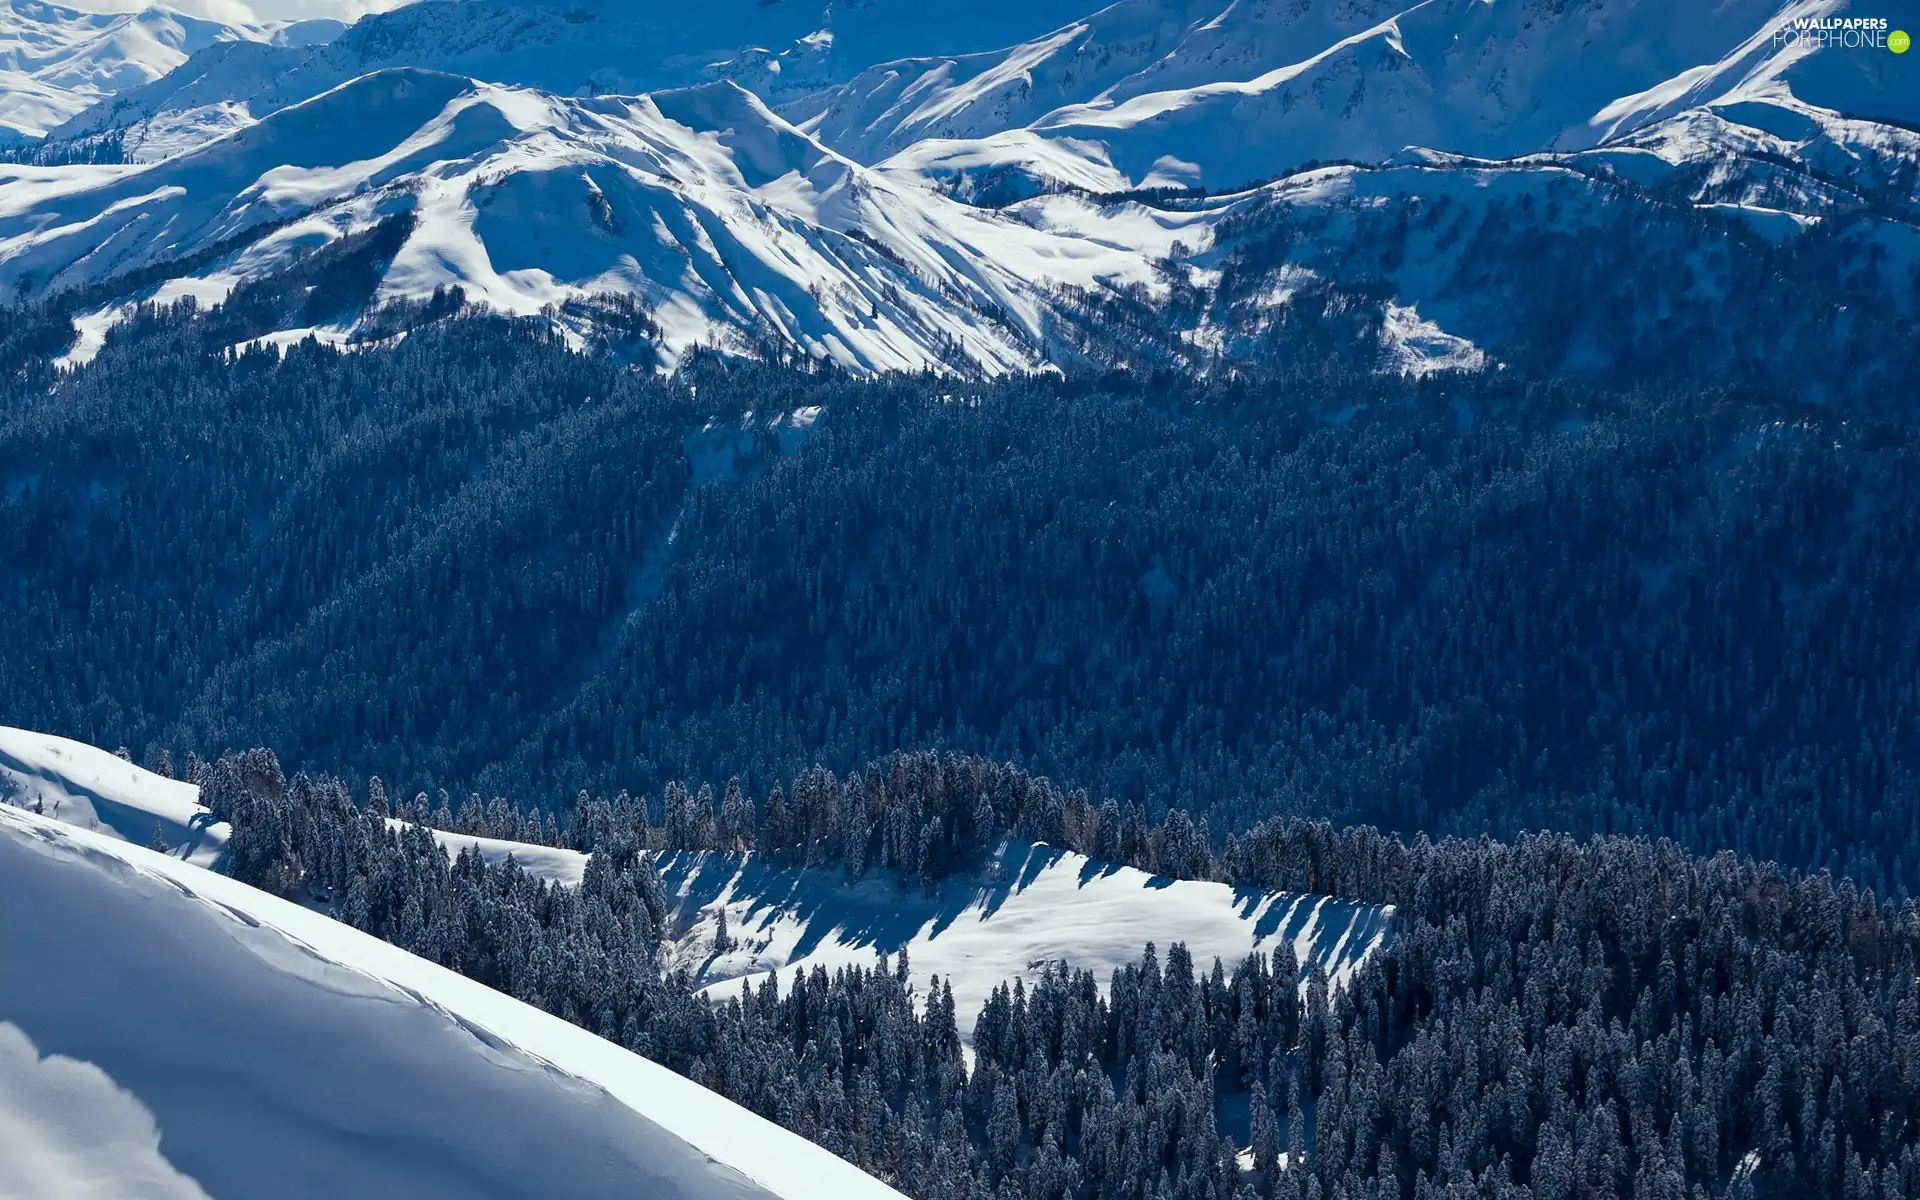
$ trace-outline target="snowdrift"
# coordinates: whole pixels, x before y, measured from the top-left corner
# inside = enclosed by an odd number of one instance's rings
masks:
[[[27,1142],[32,1153],[0,1153],[0,1194],[142,1196],[656,1197],[660,1200],[881,1200],[898,1194],[834,1156],[623,1048],[322,916],[190,864],[4,805],[0,809],[0,962],[0,1068],[0,1149]]]

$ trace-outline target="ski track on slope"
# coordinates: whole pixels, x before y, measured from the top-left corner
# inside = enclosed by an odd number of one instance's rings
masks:
[[[825,1151],[677,1075],[577,1027],[320,915],[193,865],[21,810],[0,805],[0,907],[16,917],[0,924],[0,960],[31,968],[0,971],[0,1008],[39,1050],[93,1064],[153,1112],[169,1162],[214,1194],[225,1196],[651,1196],[666,1200],[882,1200],[898,1194]]]

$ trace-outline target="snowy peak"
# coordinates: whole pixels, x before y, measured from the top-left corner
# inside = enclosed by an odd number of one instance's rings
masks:
[[[723,152],[744,187],[759,188],[792,174],[811,178],[819,168],[825,167],[836,182],[843,178],[852,164],[768,109],[760,99],[731,81],[654,94],[650,99],[660,115],[693,132],[709,137]]]
[[[501,311],[530,315],[566,299],[613,291],[639,295],[657,315],[669,359],[692,345],[788,344],[860,371],[944,367],[998,371],[1035,366],[1047,277],[1087,284],[1099,277],[1146,279],[1148,262],[1135,252],[1070,241],[883,178],[829,151],[732,83],[648,97],[570,99],[422,70],[392,69],[366,75],[192,151],[146,167],[19,169],[0,188],[32,202],[0,213],[0,277],[33,292],[110,281],[135,271],[214,254],[214,274],[241,280],[272,275],[314,248],[405,213],[414,221],[409,239],[386,262],[378,300],[421,298],[454,283]]]
[[[130,13],[94,13],[33,0],[8,0],[0,6],[0,126],[33,138],[63,124],[102,99],[161,78],[201,51],[229,41],[288,46],[312,46],[338,33],[344,26],[332,20],[260,26],[218,23],[158,5]]]
[[[245,103],[256,117],[374,70],[397,66],[424,66],[565,95],[633,94],[731,79],[766,97],[802,94],[844,81],[871,63],[907,55],[1013,44],[1080,14],[1087,0],[997,0],[971,5],[880,0],[832,4],[819,0],[717,0],[693,7],[558,0],[426,0],[362,19],[324,46],[231,57],[209,51],[206,62],[188,65],[189,94],[171,81],[124,100],[113,115],[93,113],[67,132],[79,133],[150,117],[163,109],[223,101]]]
[[[0,284],[27,298],[97,284],[112,305],[82,315],[93,336],[61,362],[82,364],[131,298],[216,300],[386,227],[354,294],[322,313],[291,303],[280,326],[238,340],[373,342],[393,331],[368,314],[454,286],[499,312],[560,315],[607,292],[637,299],[650,329],[639,353],[668,368],[697,345],[750,354],[794,351],[859,372],[924,369],[986,374],[1151,356],[1201,369],[1214,353],[1268,354],[1264,337],[1294,317],[1215,294],[1234,253],[1215,237],[1258,203],[1305,209],[1334,184],[1305,170],[1324,161],[1391,166],[1359,184],[1382,209],[1408,208],[1460,181],[1602,177],[1620,185],[1579,202],[1597,213],[1676,206],[1726,214],[1776,246],[1836,217],[1893,221],[1870,235],[1898,301],[1908,268],[1919,92],[1905,87],[1895,55],[1778,46],[1781,25],[1849,11],[1842,0],[1728,0],[1706,21],[1651,0],[1482,2],[1478,0],[1124,0],[1088,13],[1085,0],[989,4],[971,21],[955,6],[722,1],[694,13],[623,5],[435,0],[364,20],[325,45],[300,47],[283,30],[218,36],[162,79],[113,95],[64,129],[99,141],[111,166],[0,169]],[[1438,295],[1474,277],[1437,243],[1438,261],[1395,262],[1388,278],[1304,258],[1281,265],[1353,288],[1370,314],[1353,356],[1420,372],[1504,362],[1524,317],[1485,295]],[[1116,305],[1133,306],[1187,348],[1157,349],[1101,330]],[[554,318],[572,340],[593,336],[580,320]],[[1493,215],[1471,187],[1460,195],[1466,211]],[[1279,179],[1267,193],[1224,193]]]

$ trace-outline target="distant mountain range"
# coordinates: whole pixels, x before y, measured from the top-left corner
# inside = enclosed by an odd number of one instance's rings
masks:
[[[165,76],[200,52],[231,42],[294,51],[337,37],[347,26],[334,20],[235,25],[206,20],[161,5],[124,13],[100,13],[34,0],[9,0],[0,6],[0,130],[19,138],[38,138],[76,118],[97,103]]]
[[[1009,371],[1085,362],[1194,368],[1286,354],[1305,324],[1361,368],[1423,371],[1502,365],[1660,376],[1684,346],[1694,369],[1767,371],[1856,342],[1857,322],[1833,329],[1810,295],[1891,321],[1913,316],[1920,262],[1920,62],[1879,50],[1783,44],[1777,30],[1851,11],[1843,0],[1729,0],[1708,14],[1649,1],[1128,0],[1091,12],[1089,0],[974,6],[717,0],[693,12],[607,3],[431,0],[339,27],[223,28],[156,9],[111,19],[14,0],[7,19],[23,30],[13,69],[66,91],[34,110],[22,85],[14,126],[51,131],[0,172],[0,284],[27,300],[88,288],[81,330],[105,331],[133,298],[215,300],[329,245],[405,218],[368,289],[325,320],[287,325],[346,345],[378,328],[368,313],[449,286],[504,312],[535,313],[608,291],[642,301],[664,366],[697,344],[750,353],[781,345],[858,370]],[[1848,378],[1869,387],[1893,367],[1871,355]],[[1561,265],[1549,280],[1530,268],[1543,254]],[[1841,384],[1809,379],[1813,399]]]

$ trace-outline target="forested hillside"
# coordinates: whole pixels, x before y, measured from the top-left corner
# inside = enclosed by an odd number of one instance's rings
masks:
[[[1298,369],[1272,380],[854,381],[832,373],[707,358],[668,380],[565,347],[546,324],[473,317],[422,328],[387,348],[226,351],[235,318],[173,310],[121,326],[92,365],[60,377],[19,356],[0,420],[0,574],[13,609],[0,634],[0,719],[151,755],[272,744],[295,766],[383,773],[400,790],[476,790],[563,810],[577,793],[657,792],[666,780],[742,778],[752,796],[816,763],[844,772],[899,749],[948,748],[1014,761],[1148,814],[1179,806],[1219,837],[1272,813],[1304,814],[1413,832],[1627,831],[1845,872],[1884,895],[1909,895],[1920,880],[1914,685],[1920,456],[1907,426],[1740,393],[1604,395],[1491,374],[1408,381]]]
[[[468,850],[453,861],[420,825],[395,831],[377,778],[355,798],[339,780],[285,775],[268,751],[192,764],[206,804],[234,827],[230,867],[241,879],[318,904],[341,919],[662,1062],[925,1200],[1251,1200],[1344,1197],[1824,1196],[1892,1200],[1920,1189],[1920,926],[1913,906],[1887,907],[1852,886],[1720,855],[1708,861],[1639,839],[1404,842],[1369,830],[1273,820],[1219,860],[1176,833],[1181,817],[1151,835],[1017,770],[975,760],[918,756],[856,778],[810,772],[760,806],[672,789],[665,813],[626,801],[588,803],[568,835],[593,856],[577,890],[546,883]],[[712,1005],[658,955],[669,911],[648,848],[721,846],[891,876],[909,891],[1007,833],[1105,845],[1147,861],[1259,886],[1277,877],[1396,906],[1392,936],[1336,991],[1316,962],[1304,978],[1287,940],[1236,963],[1196,962],[1183,945],[1154,948],[1107,979],[1053,965],[1033,988],[1001,988],[977,1012],[957,1012],[950,983],[913,994],[905,961],[809,975],[784,991],[775,977]],[[973,1058],[963,1056],[958,1023],[971,1022]]]

